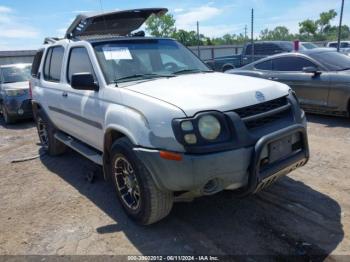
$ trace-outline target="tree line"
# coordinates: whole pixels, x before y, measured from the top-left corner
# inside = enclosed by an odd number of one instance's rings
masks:
[[[172,14],[168,14],[161,16],[151,16],[146,22],[146,31],[151,35],[157,37],[169,37],[174,38],[187,46],[202,45],[238,45],[243,44],[250,40],[245,34],[226,34],[221,37],[210,38],[202,34],[199,35],[199,42],[198,40],[197,31],[188,31],[181,29],[177,29],[175,25],[176,21]],[[316,20],[309,19],[299,22],[299,32],[295,34],[291,33],[287,27],[282,25],[278,26],[271,30],[267,28],[261,31],[257,40],[284,40],[288,41],[298,39],[301,41],[333,41],[337,39],[338,30],[338,26],[334,26],[330,23],[337,17],[337,12],[333,9],[326,12],[322,12]],[[348,25],[343,25],[341,39],[350,39],[350,29]]]

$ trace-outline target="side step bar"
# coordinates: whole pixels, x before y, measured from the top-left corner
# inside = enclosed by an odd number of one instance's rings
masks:
[[[55,135],[55,138],[66,145],[67,146],[71,148],[77,152],[81,154],[93,162],[97,164],[102,166],[103,165],[102,154],[98,151],[73,138],[61,132],[57,132]]]

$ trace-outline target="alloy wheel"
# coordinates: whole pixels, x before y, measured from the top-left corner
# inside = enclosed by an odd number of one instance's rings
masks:
[[[38,132],[40,141],[43,147],[48,148],[49,140],[48,135],[48,131],[47,124],[40,118],[38,118],[37,123]]]
[[[114,167],[116,186],[121,196],[123,203],[129,208],[134,211],[138,209],[141,203],[140,192],[140,187],[134,169],[128,160],[124,157],[120,155],[115,161]]]

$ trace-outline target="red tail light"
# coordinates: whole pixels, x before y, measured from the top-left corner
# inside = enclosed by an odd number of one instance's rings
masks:
[[[29,82],[29,96],[31,100],[32,98],[32,85],[30,81]]]

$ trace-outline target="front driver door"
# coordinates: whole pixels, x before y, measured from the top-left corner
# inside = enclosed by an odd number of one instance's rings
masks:
[[[290,86],[296,93],[302,106],[307,109],[314,110],[322,110],[328,106],[328,101],[330,82],[330,78],[328,72],[324,71],[312,61],[306,58],[293,55],[272,59],[272,71],[269,72],[268,79],[281,82]],[[316,75],[312,73],[307,73],[303,72],[303,67],[309,67],[312,66],[320,70],[321,73]]]
[[[77,90],[72,88],[70,84],[72,75],[76,73],[91,73],[97,82],[97,80],[87,48],[84,46],[74,46],[70,48],[68,55],[68,59],[66,67],[66,82],[63,86],[63,88],[61,108],[64,113],[67,123],[67,133],[88,144],[102,151],[103,135],[103,129],[104,119],[102,111],[101,91],[83,90]]]

